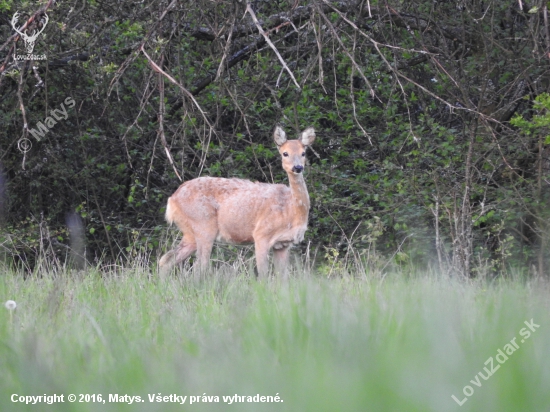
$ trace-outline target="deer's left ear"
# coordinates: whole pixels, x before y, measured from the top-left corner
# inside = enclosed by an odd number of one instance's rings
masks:
[[[274,129],[273,137],[275,142],[279,147],[283,145],[287,140],[286,134],[283,129],[280,126],[276,126],[275,131]]]
[[[299,139],[301,143],[305,146],[309,146],[314,142],[316,135],[313,127],[309,127],[302,132]]]

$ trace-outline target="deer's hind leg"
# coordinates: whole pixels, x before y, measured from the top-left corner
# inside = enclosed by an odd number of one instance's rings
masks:
[[[179,264],[184,261],[196,251],[197,247],[195,239],[192,235],[185,235],[180,243],[176,248],[171,250],[161,257],[159,264],[159,271],[162,276],[165,276],[170,270],[174,266]]]
[[[214,243],[218,233],[217,221],[213,219],[211,222],[202,224],[198,227],[194,227],[196,236],[195,238],[196,242],[196,253],[199,266],[199,273],[204,274],[207,272],[210,266],[210,259]]]

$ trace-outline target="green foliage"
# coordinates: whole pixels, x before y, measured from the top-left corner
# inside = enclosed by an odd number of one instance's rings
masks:
[[[542,134],[542,136],[546,145],[550,144],[550,135],[548,129],[550,126],[550,93],[542,93],[535,98],[533,102],[534,105],[534,109],[538,114],[533,115],[531,119],[528,120],[518,113],[511,119],[510,123],[519,128],[522,132],[528,136]]]
[[[0,12],[10,11],[12,9],[13,3],[15,1],[11,0],[0,0]]]
[[[306,177],[312,202],[309,227],[302,250],[311,245],[327,253],[327,265],[346,258],[355,243],[372,237],[372,221],[383,227],[373,243],[362,243],[361,251],[376,251],[380,260],[394,259],[396,265],[432,265],[438,252],[438,265],[467,256],[457,271],[467,276],[483,272],[504,273],[512,267],[532,267],[535,257],[545,254],[544,236],[547,218],[540,207],[546,195],[537,139],[543,136],[544,150],[548,148],[549,97],[541,90],[547,85],[548,67],[539,63],[547,58],[539,46],[545,39],[542,11],[520,14],[512,3],[494,4],[489,19],[486,7],[478,1],[463,7],[451,2],[413,1],[384,3],[383,8],[397,11],[380,20],[379,2],[371,1],[369,13],[358,14],[362,2],[319,3],[307,2],[293,9],[289,2],[254,2],[254,11],[301,88],[297,89],[272,48],[264,43],[242,2],[213,2],[204,0],[166,11],[164,3],[149,5],[122,0],[113,9],[105,3],[85,2],[79,16],[74,18],[71,4],[59,2],[49,10],[51,21],[39,43],[49,62],[36,62],[36,73],[8,59],[0,84],[0,121],[5,127],[0,144],[2,167],[7,181],[5,220],[13,234],[5,244],[15,260],[36,253],[37,226],[26,223],[30,216],[39,216],[52,233],[66,232],[65,215],[76,210],[83,217],[90,256],[129,257],[158,247],[166,199],[179,185],[178,173],[185,181],[201,175],[243,178],[265,182],[285,183],[286,179],[270,134],[275,124],[283,125],[290,137],[313,125],[319,135],[309,155]],[[32,130],[70,95],[77,105],[23,156],[16,144],[25,133],[24,119]],[[13,12],[13,1],[0,1],[0,13]],[[9,38],[12,30],[8,24],[0,27],[2,38]],[[20,109],[21,100],[25,107],[25,120]],[[59,243],[70,246],[65,236]],[[158,66],[169,76],[158,74]]]

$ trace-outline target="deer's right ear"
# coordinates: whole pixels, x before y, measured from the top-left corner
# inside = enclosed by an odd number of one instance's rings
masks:
[[[278,126],[276,126],[273,135],[274,140],[277,145],[278,146],[282,146],[287,140],[286,134],[282,128]]]
[[[316,135],[313,127],[309,127],[302,132],[299,138],[299,139],[302,143],[305,146],[309,146],[314,142]]]

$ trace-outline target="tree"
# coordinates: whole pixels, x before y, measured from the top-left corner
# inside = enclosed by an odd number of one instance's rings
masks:
[[[533,208],[533,199],[543,200],[548,187],[547,144],[537,136],[519,133],[510,119],[519,112],[529,122],[535,97],[548,90],[549,32],[546,3],[488,3],[480,1],[262,1],[173,1],[139,3],[47,3],[39,10],[26,9],[30,20],[47,12],[51,20],[35,47],[48,55],[48,61],[14,61],[12,50],[22,48],[8,23],[0,27],[5,43],[0,46],[0,102],[5,135],[0,141],[2,162],[7,182],[6,220],[10,231],[10,249],[32,255],[41,245],[31,234],[42,221],[60,243],[66,243],[65,214],[76,210],[86,222],[88,244],[95,254],[116,258],[122,250],[154,249],[163,230],[162,215],[165,200],[181,181],[202,175],[235,176],[272,182],[284,180],[268,138],[276,122],[298,131],[311,124],[320,132],[308,178],[312,201],[309,240],[330,248],[362,250],[370,245],[369,228],[379,221],[383,228],[376,240],[378,250],[401,261],[431,262],[433,255],[441,268],[469,277],[485,268],[496,271],[535,263],[539,274],[545,271],[541,224],[547,218]],[[70,96],[77,103],[65,120],[57,122],[39,141],[28,136],[23,124],[37,125]],[[3,22],[10,22],[14,6],[8,1],[0,10]],[[33,147],[23,155],[16,147],[21,138],[29,138]]]

